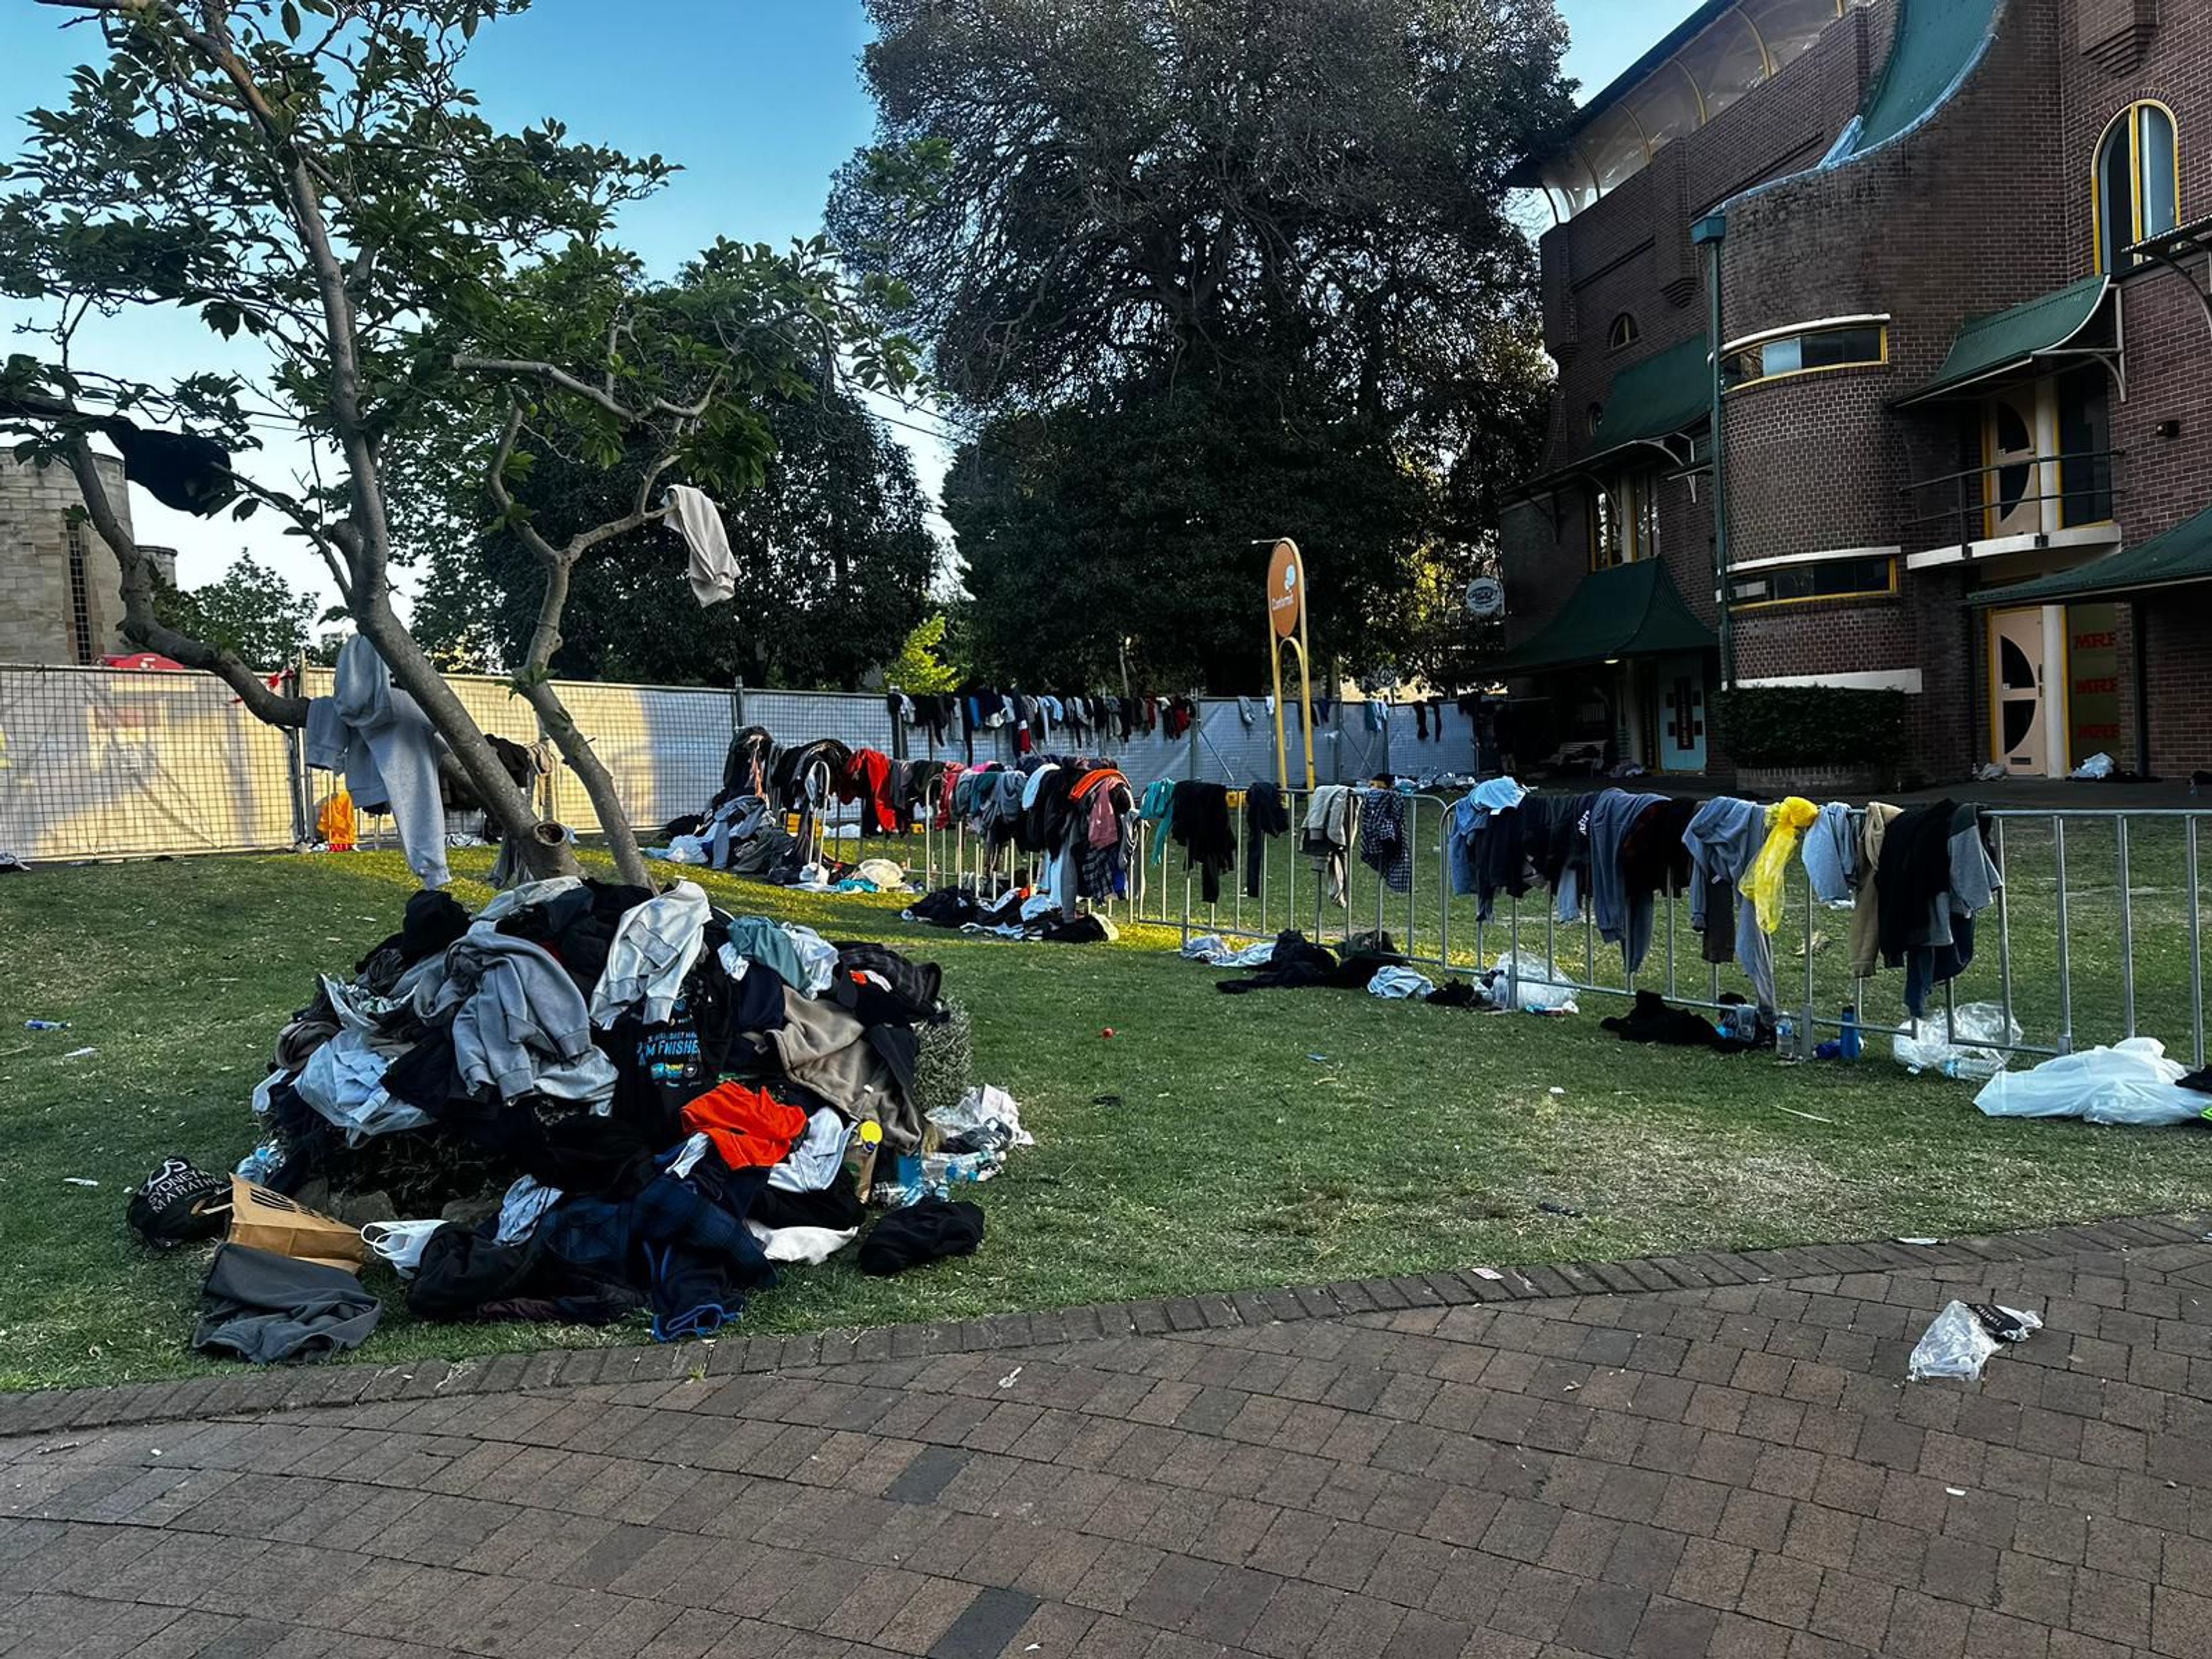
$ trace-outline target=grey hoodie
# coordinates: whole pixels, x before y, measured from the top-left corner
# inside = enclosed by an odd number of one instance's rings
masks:
[[[451,879],[445,854],[445,821],[439,788],[440,739],[412,696],[392,684],[389,668],[367,637],[356,634],[341,649],[335,669],[332,696],[311,701],[306,737],[308,763],[322,770],[344,769],[350,796],[364,811],[392,813],[410,866],[428,888],[441,888]]]
[[[1765,807],[1725,796],[1706,802],[1690,820],[1684,836],[1694,872],[1690,896],[1692,928],[1702,933],[1720,919],[1707,915],[1708,886],[1720,883],[1729,890],[1723,899],[1735,909],[1735,957],[1754,986],[1761,1008],[1771,1013],[1776,998],[1771,944],[1759,924],[1754,903],[1741,902],[1741,885],[1768,836]]]
[[[552,957],[534,943],[500,933],[495,925],[478,922],[446,952],[443,977],[426,981],[416,994],[416,1012],[433,1024],[450,1013],[456,1063],[464,1085],[475,1091],[489,1085],[505,1101],[534,1090],[572,1099],[591,1099],[611,1095],[613,1068],[592,1045],[586,1004],[573,980]]]
[[[1632,899],[1620,868],[1620,855],[1627,832],[1645,811],[1665,801],[1664,796],[1607,788],[1597,796],[1589,813],[1591,905],[1601,936],[1620,945],[1626,969],[1632,972],[1640,966],[1649,949],[1653,930],[1655,899],[1650,892]]]

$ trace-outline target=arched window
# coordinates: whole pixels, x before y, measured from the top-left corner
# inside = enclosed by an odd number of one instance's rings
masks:
[[[1625,312],[1613,317],[1608,329],[1607,347],[1609,350],[1619,350],[1634,343],[1640,337],[1640,328],[1632,314]]]
[[[1590,434],[1595,435],[1602,422],[1604,410],[1601,403],[1593,402],[1588,405],[1585,413],[1585,430]]]
[[[2113,118],[2100,141],[2093,171],[2097,270],[2117,271],[2129,263],[2124,250],[2130,246],[2175,228],[2180,216],[2175,123],[2172,112],[2161,104],[2148,101],[2133,104]]]

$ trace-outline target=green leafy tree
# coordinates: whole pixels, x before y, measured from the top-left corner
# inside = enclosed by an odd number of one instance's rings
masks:
[[[886,684],[893,689],[912,694],[940,694],[953,691],[961,684],[961,672],[945,659],[950,619],[941,612],[925,618],[912,629],[884,672]]]
[[[687,589],[684,550],[672,532],[625,538],[576,572],[562,641],[550,665],[562,678],[726,684],[736,675],[753,685],[850,688],[891,657],[925,607],[927,585],[940,556],[910,458],[854,397],[830,385],[812,397],[769,399],[763,411],[774,449],[758,485],[726,502],[725,520],[738,572],[735,602],[700,608]],[[527,651],[537,604],[538,561],[515,531],[497,527],[483,537],[456,532],[453,552],[434,562],[413,617],[416,632],[434,655],[453,665],[495,669]],[[547,453],[532,470],[531,486],[538,527],[557,537],[618,509],[619,475]],[[478,513],[465,472],[445,472],[455,521]]]
[[[279,574],[243,552],[218,580],[190,589],[159,586],[155,597],[155,615],[165,625],[234,653],[243,662],[265,672],[293,664],[307,643],[310,621],[318,612],[313,599],[296,591]]]
[[[595,552],[655,522],[659,486],[678,478],[730,494],[759,482],[771,448],[762,400],[806,393],[826,363],[845,362],[863,381],[902,382],[909,368],[905,343],[866,325],[820,239],[784,251],[717,242],[684,289],[647,281],[638,261],[609,240],[617,211],[665,183],[672,164],[574,141],[558,121],[512,133],[486,121],[461,76],[467,47],[483,24],[522,9],[522,0],[46,0],[82,32],[95,60],[74,72],[63,103],[29,113],[29,142],[0,193],[0,292],[34,306],[47,325],[40,350],[12,356],[0,372],[0,429],[73,466],[93,522],[121,564],[127,635],[228,681],[249,710],[275,724],[302,724],[305,702],[271,690],[234,651],[163,623],[155,601],[154,568],[125,532],[94,464],[92,439],[180,425],[222,448],[197,504],[273,512],[327,563],[351,620],[422,706],[503,831],[522,844],[536,874],[572,866],[564,838],[544,826],[392,604],[394,561],[438,547],[421,461],[470,467],[495,518],[536,559],[539,586],[529,640],[507,672],[586,789],[625,879],[647,875],[610,777],[562,707],[549,676],[577,572]],[[133,311],[195,318],[209,333],[207,367],[158,384],[82,358],[76,335],[85,317]],[[620,478],[614,511],[551,536],[535,523],[529,476],[540,453],[559,453]],[[307,483],[273,479],[252,465],[258,422],[280,422],[313,446],[321,472]]]
[[[1127,636],[1157,674],[1199,674],[1222,690],[1253,684],[1264,661],[1250,589],[1265,569],[1266,540],[1291,533],[1311,558],[1321,647],[1386,658],[1423,647],[1409,629],[1426,549],[1480,544],[1494,524],[1499,493],[1535,453],[1547,376],[1533,301],[1534,252],[1508,210],[1507,173],[1569,107],[1557,64],[1565,34],[1552,0],[866,0],[878,34],[864,61],[878,112],[877,139],[840,173],[830,225],[878,298],[927,341],[939,386],[980,428],[946,502],[978,607],[978,660],[999,672],[1097,675]]]

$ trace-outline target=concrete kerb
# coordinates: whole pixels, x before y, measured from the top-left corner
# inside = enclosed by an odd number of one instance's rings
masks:
[[[2192,1215],[2109,1219],[1909,1245],[1893,1240],[1688,1254],[1628,1261],[1510,1266],[1249,1291],[1089,1304],[1028,1313],[812,1333],[737,1334],[684,1345],[544,1350],[453,1360],[432,1358],[402,1364],[340,1364],[120,1385],[24,1391],[0,1395],[0,1440],[112,1427],[589,1385],[677,1381],[690,1375],[757,1374],[833,1364],[967,1352],[1011,1350],[1144,1333],[1295,1322],[1411,1308],[1445,1308],[1593,1295],[1637,1294],[1917,1268],[1971,1267],[2204,1242],[2212,1217]]]

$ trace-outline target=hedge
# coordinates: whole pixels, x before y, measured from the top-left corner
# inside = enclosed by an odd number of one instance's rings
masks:
[[[1849,767],[1887,771],[1903,762],[1908,748],[1908,694],[1895,690],[1855,690],[1817,686],[1739,688],[1713,693],[1712,712],[1723,745],[1737,765],[1756,767]]]

